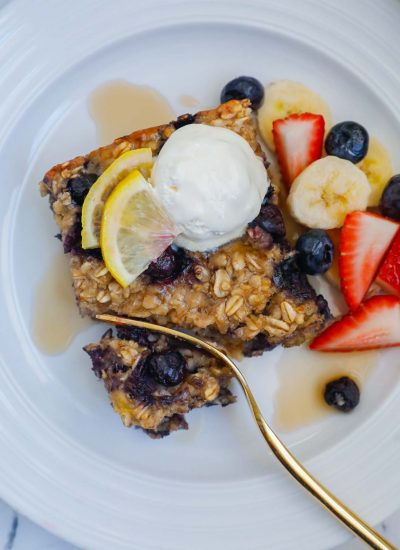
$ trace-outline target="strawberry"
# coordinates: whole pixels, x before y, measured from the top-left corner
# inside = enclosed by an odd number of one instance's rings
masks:
[[[294,179],[310,164],[321,157],[322,153],[325,124],[324,119],[322,115],[308,113],[294,114],[282,119],[273,121],[273,136],[279,164],[283,179],[289,187]]]
[[[400,231],[398,231],[385,258],[384,262],[379,271],[376,281],[383,289],[390,293],[395,294],[400,297]]]
[[[339,269],[342,291],[347,304],[352,311],[358,308],[374,279],[386,252],[399,229],[399,224],[386,218],[367,212],[356,211],[347,215],[341,233],[339,249],[340,253],[339,260]]]
[[[319,351],[346,352],[400,346],[400,299],[394,296],[379,295],[369,299],[354,312],[346,315],[331,325],[311,342],[310,348]]]

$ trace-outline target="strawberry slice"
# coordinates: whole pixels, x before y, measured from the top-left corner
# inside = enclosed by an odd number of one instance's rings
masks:
[[[324,119],[322,115],[308,113],[294,114],[282,119],[273,121],[273,136],[279,164],[283,179],[289,187],[294,179],[310,164],[321,157],[322,153],[325,124]]]
[[[385,258],[384,262],[378,274],[376,281],[382,288],[388,292],[396,295],[400,297],[400,231],[398,231]]]
[[[347,352],[400,346],[400,301],[398,297],[381,295],[372,297],[363,304],[356,311],[345,316],[331,325],[313,340],[310,349],[327,352]]]
[[[342,291],[347,304],[352,311],[358,308],[376,275],[383,258],[399,228],[399,224],[393,221],[371,213],[357,211],[347,215],[341,233],[340,244],[339,269]]]

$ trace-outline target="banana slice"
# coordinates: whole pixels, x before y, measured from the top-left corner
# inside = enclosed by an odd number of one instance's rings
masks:
[[[366,210],[370,193],[370,187],[367,177],[362,171],[349,161],[332,156],[328,156],[314,162],[303,171],[294,181],[290,189],[288,200],[288,207],[293,217],[299,222],[311,228],[331,229],[341,227],[347,214],[356,210]]]
[[[281,119],[293,114],[308,112],[323,115],[325,122],[325,131],[327,132],[332,125],[332,117],[330,109],[326,102],[317,94],[299,82],[288,80],[280,80],[271,83],[266,89],[264,102],[258,112],[258,123],[261,134],[269,149],[274,151],[275,149],[272,132],[272,124],[274,120]]]
[[[389,153],[376,137],[371,137],[369,143],[368,152],[365,158],[357,165],[366,175],[371,187],[371,193],[369,199],[368,206],[378,206],[383,191],[393,174],[393,167]]]

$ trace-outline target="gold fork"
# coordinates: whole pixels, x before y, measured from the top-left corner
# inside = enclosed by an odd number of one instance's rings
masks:
[[[251,411],[261,433],[272,451],[289,473],[339,520],[372,548],[379,550],[397,550],[394,546],[353,512],[309,473],[287,448],[264,419],[246,380],[237,366],[227,355],[206,341],[181,331],[143,321],[111,315],[97,315],[97,319],[117,325],[129,325],[168,335],[189,342],[193,345],[202,349],[217,358],[231,369],[242,388]]]

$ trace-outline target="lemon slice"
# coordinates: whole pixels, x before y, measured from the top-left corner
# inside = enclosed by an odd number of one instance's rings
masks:
[[[99,242],[101,219],[105,202],[110,194],[119,182],[135,169],[139,169],[146,176],[148,175],[152,164],[152,152],[150,148],[141,148],[125,152],[114,161],[101,175],[90,189],[84,201],[82,208],[82,246],[84,249],[95,248],[99,246]]]
[[[120,182],[106,201],[101,222],[100,241],[103,258],[107,267],[112,275],[122,287],[126,287],[134,281],[148,266],[155,259],[170,245],[179,233],[179,229],[169,217],[158,199],[153,188],[137,169]]]

